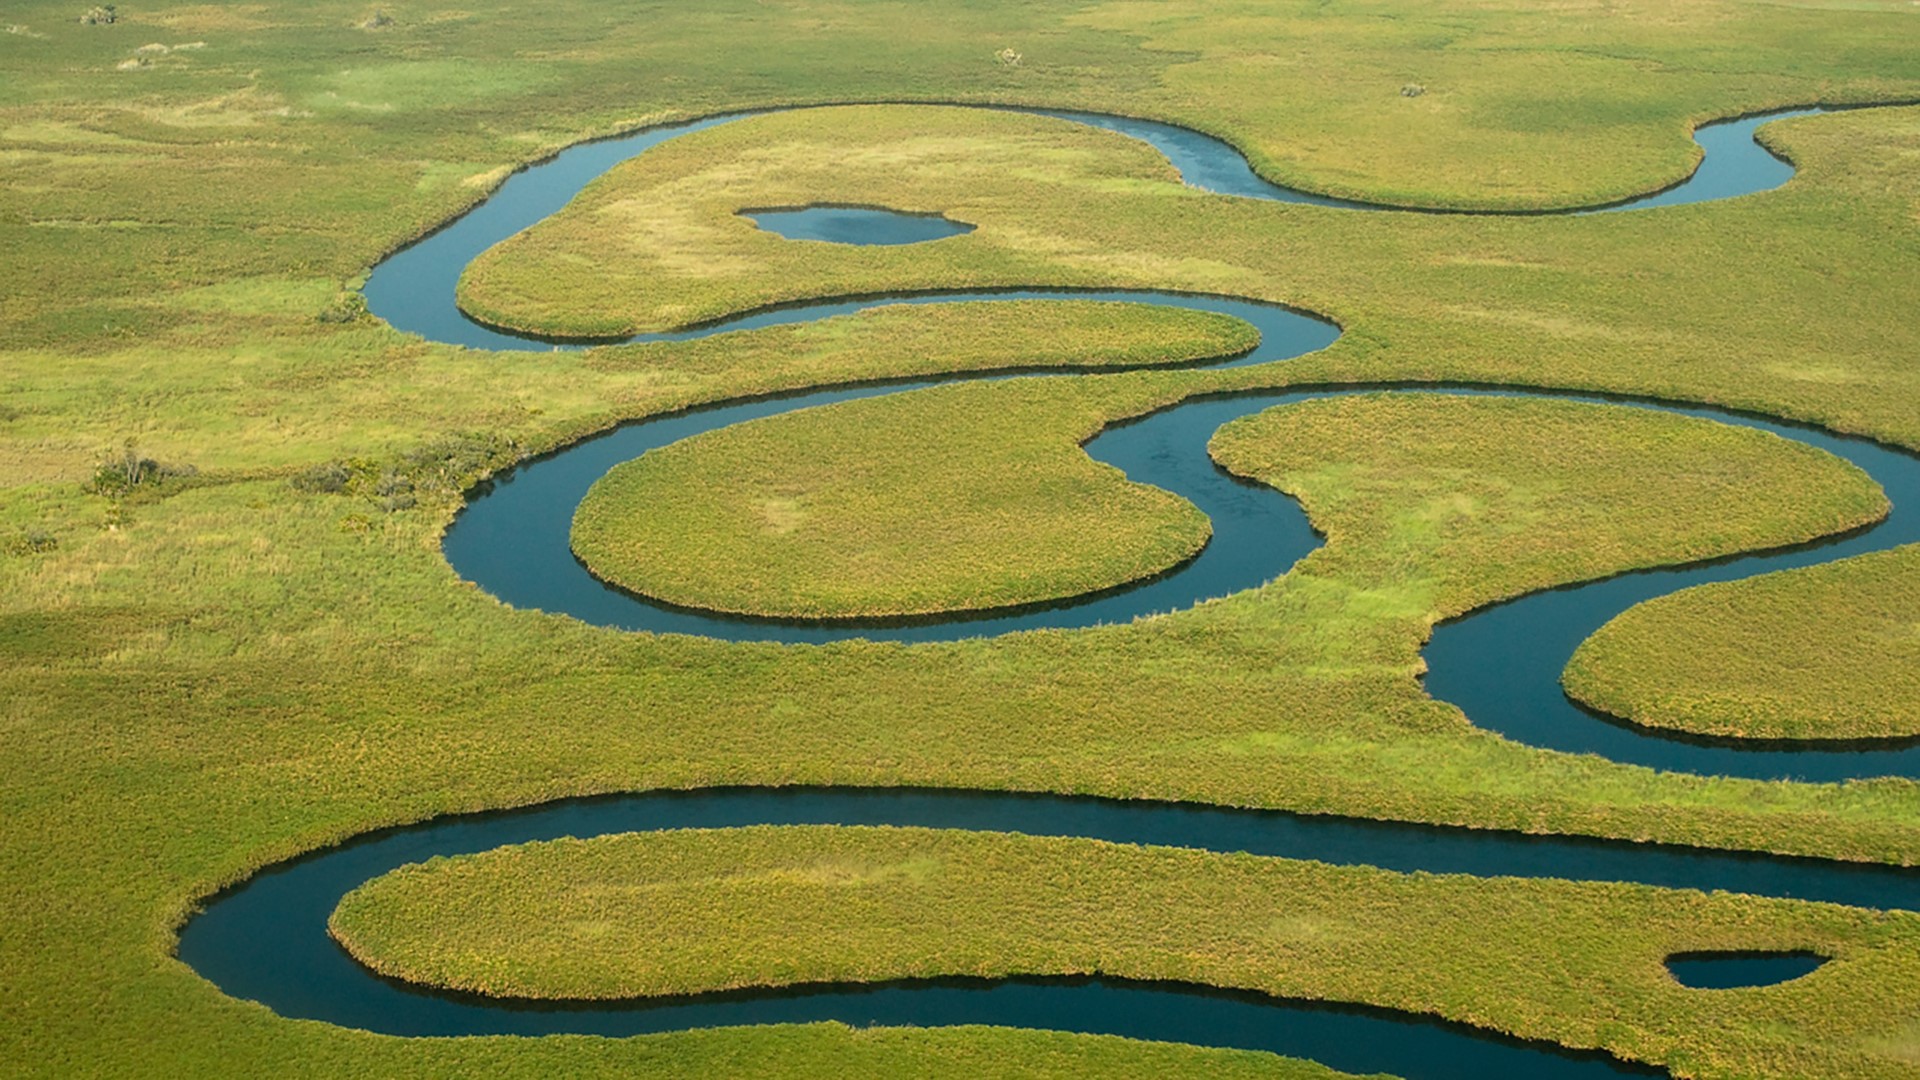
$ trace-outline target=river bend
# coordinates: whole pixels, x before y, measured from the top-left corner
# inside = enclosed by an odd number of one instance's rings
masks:
[[[228,993],[264,1002],[280,1014],[401,1035],[594,1033],[620,1035],[718,1025],[831,1019],[886,1024],[997,1023],[1271,1050],[1354,1071],[1388,1071],[1411,1078],[1647,1074],[1659,1071],[1389,1010],[1311,1004],[1192,986],[1102,980],[1026,979],[830,986],[586,1005],[485,1000],[390,983],[359,967],[325,935],[325,920],[346,890],[406,863],[531,840],[664,828],[786,824],[896,824],[1090,837],[1435,872],[1637,882],[1892,908],[1920,908],[1916,870],[1737,853],[1184,805],[984,792],[836,789],[722,789],[561,801],[521,810],[451,817],[375,833],[271,867],[215,897],[181,930],[180,957]],[[573,506],[605,469],[655,446],[762,415],[940,382],[923,380],[740,402],[634,423],[522,466],[480,488],[445,540],[456,570],[510,603],[566,613],[603,626],[806,643],[856,635],[916,641],[1120,621],[1257,586],[1277,576],[1318,542],[1295,503],[1274,491],[1230,479],[1206,458],[1205,441],[1222,422],[1272,405],[1361,389],[1291,391],[1196,399],[1106,431],[1087,445],[1089,454],[1193,500],[1214,520],[1215,538],[1197,560],[1145,586],[1079,602],[970,620],[848,627],[736,620],[660,607],[601,585],[574,562],[565,542]],[[1885,523],[1831,543],[1616,578],[1524,597],[1442,625],[1428,649],[1430,692],[1461,706],[1477,725],[1531,745],[1692,772],[1826,780],[1879,775],[1920,776],[1920,748],[1892,745],[1836,751],[1671,739],[1584,715],[1559,692],[1558,674],[1579,640],[1632,603],[1690,585],[1818,562],[1920,540],[1920,466],[1910,455],[1862,440],[1698,407],[1634,402],[1771,431],[1824,448],[1862,467],[1885,487],[1896,509]],[[550,215],[605,169],[667,139],[737,118],[718,117],[578,146],[512,177],[482,205],[378,266],[365,287],[370,309],[397,327],[442,342],[492,349],[552,348],[470,322],[453,303],[458,275],[480,251]],[[1192,186],[1231,195],[1363,210],[1384,209],[1287,190],[1261,180],[1229,145],[1165,123],[1025,109],[1112,129],[1158,146]],[[1752,140],[1766,116],[1702,126],[1705,161],[1683,184],[1597,212],[1721,199],[1779,187],[1793,170]],[[1338,330],[1310,316],[1250,300],[1163,293],[1012,291],[889,299],[909,303],[1059,296],[1177,305],[1235,314],[1261,329],[1260,347],[1230,364],[1270,363],[1326,346]],[[800,305],[636,340],[673,340],[847,313],[882,301],[852,300]]]

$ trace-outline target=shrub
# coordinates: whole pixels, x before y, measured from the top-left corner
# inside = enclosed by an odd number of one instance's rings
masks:
[[[7,547],[10,553],[18,555],[38,554],[52,551],[58,548],[58,538],[48,531],[38,527],[28,529],[12,540]]]
[[[412,492],[414,486],[411,479],[395,470],[388,470],[380,478],[375,487],[375,494],[383,497]]]
[[[290,479],[289,483],[297,491],[314,494],[339,494],[345,492],[354,475],[348,468],[337,462],[328,462],[305,469]]]
[[[98,466],[91,481],[85,486],[88,491],[113,498],[119,498],[145,487],[153,487],[167,480],[189,478],[197,475],[197,469],[190,465],[166,465],[144,455],[132,438],[124,443],[120,454]]]
[[[445,435],[405,453],[399,471],[419,486],[454,491],[462,490],[478,476],[517,456],[518,444],[510,438],[482,433],[465,433]]]
[[[416,504],[413,481],[406,475],[390,469],[381,476],[375,486],[376,501],[386,513],[392,513],[411,508]]]
[[[1401,87],[1400,92],[1401,96],[1408,98],[1415,98],[1423,95],[1426,91],[1423,85],[1416,83],[1406,83]]]
[[[479,476],[517,456],[518,446],[513,440],[484,434],[456,434],[442,436],[402,454],[398,461],[385,465],[363,458],[350,458],[312,465],[290,476],[288,483],[294,490],[311,494],[344,494],[367,498],[389,513],[414,507],[422,492],[458,493]]]
[[[79,17],[79,22],[84,25],[109,25],[117,22],[117,14],[115,5],[108,4],[92,7]]]

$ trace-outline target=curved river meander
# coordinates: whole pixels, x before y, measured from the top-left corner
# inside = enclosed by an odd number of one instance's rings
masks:
[[[982,792],[821,789],[740,789],[567,800],[514,811],[452,817],[380,832],[275,866],[214,898],[181,932],[180,957],[228,993],[261,1001],[282,1014],[403,1035],[594,1033],[619,1035],[717,1025],[818,1020],[896,1024],[992,1023],[1270,1050],[1357,1072],[1385,1071],[1412,1078],[1653,1074],[1609,1057],[1515,1040],[1432,1018],[1362,1007],[1319,1005],[1204,987],[1101,979],[930,980],[587,1004],[488,1000],[391,983],[358,966],[326,936],[326,919],[345,891],[405,863],[532,840],[666,828],[785,824],[897,824],[1099,838],[1437,872],[1634,882],[1836,902],[1878,908],[1914,908],[1920,870],[1713,851],[1170,804]],[[1195,502],[1213,520],[1214,538],[1194,561],[1142,585],[1048,607],[905,625],[811,625],[732,619],[660,606],[605,586],[579,566],[567,543],[573,510],[590,485],[614,465],[669,442],[750,419],[851,398],[910,391],[940,378],[731,403],[626,425],[520,467],[479,489],[446,536],[445,552],[456,571],[508,602],[626,629],[802,643],[857,637],[926,641],[1111,622],[1177,609],[1271,581],[1319,542],[1295,503],[1269,488],[1233,481],[1207,459],[1206,441],[1223,422],[1278,404],[1365,388],[1256,393],[1191,400],[1104,432],[1086,445],[1090,455]],[[1920,746],[1758,746],[1661,736],[1582,713],[1560,691],[1558,675],[1579,641],[1630,605],[1678,589],[1920,541],[1920,459],[1870,442],[1705,407],[1623,401],[1767,430],[1844,456],[1882,483],[1895,508],[1886,522],[1836,541],[1708,564],[1639,573],[1523,597],[1440,626],[1427,650],[1430,692],[1461,707],[1476,724],[1530,745],[1687,772],[1816,780],[1920,773]],[[371,311],[432,340],[492,349],[551,348],[468,321],[453,303],[458,275],[483,250],[559,210],[587,181],[661,141],[736,118],[720,117],[579,146],[512,177],[480,207],[376,267],[365,289]],[[1258,349],[1215,367],[1278,362],[1331,344],[1339,331],[1311,316],[1244,299],[1161,292],[999,291],[805,303],[639,340],[674,340],[829,317],[877,305],[1070,296],[1198,308],[1242,317],[1262,333]],[[1231,146],[1187,129],[1123,118],[1033,110],[1141,138],[1163,151],[1191,185],[1224,194],[1350,209],[1381,209],[1285,190],[1260,179]],[[1687,183],[1595,213],[1724,198],[1777,188],[1793,171],[1752,139],[1760,122],[1807,111],[1708,124],[1695,134],[1707,157]],[[1402,393],[1543,393],[1427,387]]]

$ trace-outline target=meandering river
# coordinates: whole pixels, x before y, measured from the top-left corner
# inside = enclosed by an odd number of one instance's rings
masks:
[[[1101,838],[1438,872],[1621,881],[1821,900],[1878,908],[1916,908],[1920,871],[1760,855],[1193,806],[985,792],[736,789],[569,800],[521,810],[446,818],[370,835],[272,867],[214,898],[181,932],[180,957],[228,993],[261,1001],[282,1014],[403,1035],[594,1033],[618,1035],[716,1025],[833,1019],[886,1024],[993,1023],[1271,1050],[1354,1071],[1387,1071],[1411,1078],[1609,1075],[1650,1070],[1416,1015],[1298,1002],[1187,985],[1048,979],[834,986],[587,1005],[484,1000],[387,982],[354,963],[325,935],[325,920],[346,890],[402,864],[530,840],[663,828],[785,824],[899,824]],[[807,643],[859,636],[926,641],[1128,620],[1260,586],[1319,543],[1296,504],[1276,491],[1231,479],[1208,460],[1205,442],[1223,422],[1278,404],[1379,388],[1298,390],[1195,399],[1102,432],[1085,449],[1137,479],[1182,494],[1212,518],[1215,536],[1197,559],[1144,585],[1042,608],[905,624],[829,625],[736,619],[660,606],[603,585],[578,565],[567,544],[573,510],[592,482],[620,461],[699,432],[830,401],[913,390],[940,378],[729,403],[628,425],[521,466],[477,490],[445,539],[454,569],[505,601],[625,629]],[[1770,420],[1677,403],[1623,403],[1708,417],[1805,441],[1860,465],[1886,489],[1895,509],[1883,524],[1828,543],[1622,577],[1523,597],[1441,626],[1428,647],[1428,689],[1483,727],[1524,743],[1676,771],[1821,780],[1920,773],[1920,746],[1767,747],[1664,737],[1585,714],[1560,693],[1559,673],[1577,644],[1613,615],[1646,598],[1691,586],[1920,541],[1920,460],[1888,447]],[[490,246],[556,212],[594,176],[664,140],[739,118],[717,117],[576,147],[512,177],[480,207],[377,266],[365,289],[371,311],[431,340],[491,349],[550,348],[468,321],[454,304],[454,286],[467,263]],[[1261,330],[1260,346],[1219,366],[1278,362],[1331,344],[1338,329],[1313,316],[1246,299],[1169,293],[1008,291],[829,301],[757,312],[716,324],[633,340],[674,340],[828,317],[876,305],[1066,296],[1186,307],[1234,314]],[[1384,209],[1290,191],[1261,180],[1231,146],[1188,129],[1124,118],[1026,109],[1115,130],[1158,146],[1192,185],[1224,194],[1364,211]],[[1701,127],[1704,163],[1686,183],[1597,213],[1732,197],[1779,187],[1793,170],[1753,141],[1760,116]],[[1534,394],[1525,390],[1401,388],[1395,392]]]

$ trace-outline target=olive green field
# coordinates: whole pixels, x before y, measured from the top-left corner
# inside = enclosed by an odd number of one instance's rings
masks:
[[[1111,0],[930,5],[870,0],[640,5],[120,3],[112,22],[82,22],[89,5],[16,0],[0,18],[0,1009],[0,1072],[28,1076],[1048,1076],[1333,1078],[1347,1074],[1273,1054],[1020,1028],[778,1025],[632,1036],[401,1038],[279,1015],[223,993],[175,956],[180,927],[208,897],[272,864],[388,826],[603,793],[799,785],[1065,793],[1913,866],[1920,863],[1920,783],[1895,777],[1820,784],[1677,774],[1513,743],[1425,692],[1422,648],[1440,622],[1537,590],[1840,535],[1886,518],[1889,498],[1861,469],[1798,441],[1639,404],[1708,404],[1920,448],[1920,7],[1904,0],[1480,3]],[[1005,833],[814,826],[681,831],[532,844],[403,868],[349,893],[329,928],[368,968],[425,986],[533,998],[612,998],[906,978],[1111,975],[1406,1011],[1715,1079],[1920,1077],[1920,925],[1911,913],[1633,885],[1429,874]],[[1325,542],[1267,585],[1132,623],[925,644],[784,645],[626,632],[501,602],[451,569],[441,539],[480,483],[594,433],[723,401],[952,376],[955,382],[768,417],[679,442],[609,471],[572,521],[574,551],[604,581],[684,607],[791,618],[857,619],[988,610],[1071,597],[1164,573],[1208,542],[1205,514],[1085,456],[1098,431],[1201,396],[1294,390],[1308,396],[1221,427],[1208,449],[1222,470],[1295,498]],[[1647,728],[1733,739],[1894,740],[1920,732],[1920,555],[1908,548],[1668,595],[1628,611],[1583,644],[1563,678],[1580,702]],[[369,315],[359,291],[371,267],[562,147],[656,123],[790,106],[675,138],[599,177],[563,210],[475,259],[457,297],[477,321],[565,338],[672,329],[776,304],[889,293],[1007,288],[1139,289],[1251,297],[1336,322],[1338,342],[1288,362],[1213,368],[1256,344],[1246,323],[1208,313],[1080,300],[913,305],[680,341],[495,352],[427,342]],[[973,104],[1095,110],[1184,124],[1231,142],[1264,177],[1305,190],[1423,210],[1540,211],[1610,203],[1687,177],[1700,122],[1811,102],[1880,106],[1771,123],[1760,138],[1799,169],[1784,189],[1720,202],[1600,215],[1363,212],[1217,196],[1186,185],[1156,150],[1106,130]],[[823,203],[941,213],[978,228],[935,243],[870,249],[782,240],[737,211]],[[1834,959],[1789,985],[1724,992],[1682,989],[1661,960],[1690,949],[1811,949]]]
[[[1917,552],[1903,547],[1843,561],[1687,590],[1631,609],[1585,642],[1570,662],[1564,678],[1568,692],[1589,705],[1640,724],[1698,734],[1781,740],[1852,740],[1899,739],[1920,733],[1920,685],[1920,601],[1910,569]]]
[[[1787,1068],[1805,1075],[1871,1074],[1884,1019],[1913,1012],[1898,988],[1912,983],[1916,916],[1638,886],[1400,874],[1243,855],[950,830],[761,827],[614,836],[519,846],[402,869],[348,895],[332,920],[335,937],[373,969],[417,983],[520,998],[607,999],[823,979],[858,982],[908,975],[1105,975],[1261,991],[1296,998],[1361,996],[1415,1011],[1441,1011],[1522,1035],[1737,1076]],[[1733,992],[1705,997],[1674,984],[1661,962],[1669,952],[1752,947],[1812,948],[1844,960],[1854,976],[1838,989],[1817,972],[1780,993]],[[1703,1051],[1699,1031],[1721,1023],[1735,1029]],[[714,924],[736,929],[724,942],[704,932]]]

